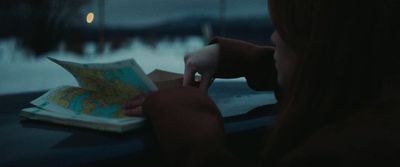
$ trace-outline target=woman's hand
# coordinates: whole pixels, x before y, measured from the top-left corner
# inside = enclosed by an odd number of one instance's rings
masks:
[[[149,96],[143,104],[143,110],[151,124],[157,137],[164,159],[172,166],[211,166],[205,164],[214,164],[214,161],[223,162],[230,162],[231,155],[226,149],[225,144],[223,123],[222,118],[218,109],[207,93],[196,88],[186,87],[175,88],[159,91]]]
[[[144,102],[149,95],[150,94],[144,94],[142,93],[129,100],[129,101],[125,103],[123,107],[125,111],[125,115],[130,116],[143,116],[142,107],[143,102]]]
[[[183,86],[199,86],[199,88],[206,91],[211,84],[213,80],[213,76],[217,66],[218,60],[219,48],[219,44],[211,44],[201,49],[191,53],[188,53],[185,57],[185,69],[183,81]],[[149,94],[141,94],[131,99],[126,103],[124,104],[125,114],[129,116],[143,116],[142,105],[145,100]],[[195,78],[196,73],[201,74],[201,79],[199,83],[196,83]]]
[[[199,84],[199,88],[206,91],[213,81],[213,76],[218,64],[219,46],[218,44],[212,44],[194,52],[190,53],[185,56],[185,69],[183,83],[184,86],[189,86],[196,85],[195,80],[195,74],[198,73],[201,75],[201,79]]]

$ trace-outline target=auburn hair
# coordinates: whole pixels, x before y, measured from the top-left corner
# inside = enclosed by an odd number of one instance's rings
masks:
[[[384,110],[391,110],[398,109],[400,90],[399,92],[400,60],[400,50],[398,46],[400,42],[399,32],[400,28],[399,19],[395,17],[400,15],[398,2],[390,0],[377,0],[363,1],[349,0],[345,1],[331,0],[269,0],[270,17],[276,28],[278,33],[289,47],[293,49],[297,57],[296,67],[289,87],[283,96],[282,103],[275,127],[268,140],[262,157],[270,163],[275,162],[295,147],[301,144],[308,136],[319,128],[330,123],[342,119],[351,114],[362,112],[383,112],[382,105],[389,105],[394,107],[386,107]]]

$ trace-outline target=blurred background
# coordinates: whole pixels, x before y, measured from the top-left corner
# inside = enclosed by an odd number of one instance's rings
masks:
[[[172,0],[54,0],[0,0],[0,19],[2,23],[0,27],[0,95],[23,92],[44,90],[63,85],[77,85],[72,76],[57,65],[47,60],[48,56],[66,60],[70,60],[82,62],[108,62],[130,58],[134,58],[147,74],[156,68],[180,73],[184,71],[183,57],[186,53],[201,48],[214,36],[221,36],[239,39],[263,45],[270,44],[269,37],[273,30],[268,14],[267,5],[267,0]]]

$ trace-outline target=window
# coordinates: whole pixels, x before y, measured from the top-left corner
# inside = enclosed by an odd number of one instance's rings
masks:
[[[272,31],[268,16],[266,0],[254,0],[250,1],[236,0],[145,0],[53,0],[1,0],[0,5],[0,19],[4,22],[0,28],[0,75],[2,79],[0,83],[0,95],[12,93],[43,90],[66,84],[76,85],[75,81],[69,74],[46,58],[50,56],[68,60],[71,59],[81,61],[100,61],[104,62],[129,58],[133,58],[141,65],[145,72],[149,72],[156,68],[182,73],[184,68],[183,63],[183,57],[186,53],[202,47],[213,36],[217,35],[246,40],[262,44],[268,43],[268,36]]]

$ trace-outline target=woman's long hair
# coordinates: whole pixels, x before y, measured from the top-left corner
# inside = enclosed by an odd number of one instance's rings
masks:
[[[269,6],[271,18],[279,34],[289,47],[293,49],[298,59],[290,86],[284,95],[281,109],[275,129],[271,134],[266,146],[263,156],[267,161],[274,162],[299,145],[312,133],[322,126],[343,119],[347,116],[356,112],[386,112],[394,110],[394,106],[398,105],[400,67],[400,43],[399,32],[400,28],[398,16],[400,15],[398,2],[393,0],[371,0],[367,1],[351,0],[344,1],[336,0],[269,0]]]

